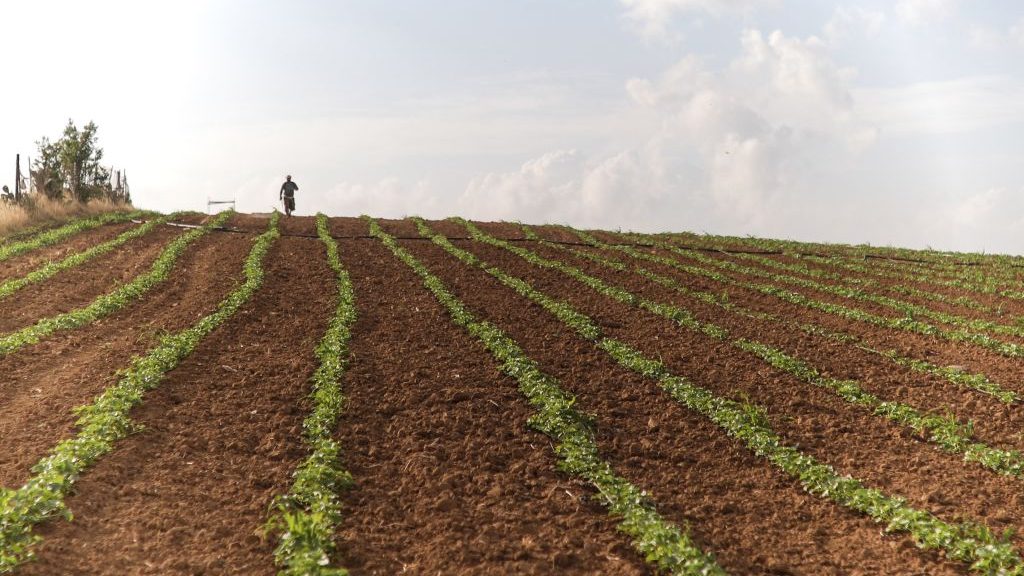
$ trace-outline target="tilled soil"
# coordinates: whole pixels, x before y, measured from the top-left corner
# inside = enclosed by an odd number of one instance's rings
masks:
[[[899,538],[879,539],[877,526],[861,516],[804,493],[798,483],[750,453],[701,416],[686,411],[650,382],[624,369],[545,312],[478,270],[468,268],[432,244],[407,242],[404,246],[416,255],[476,311],[508,332],[545,371],[560,379],[564,388],[578,395],[580,409],[597,416],[599,446],[616,470],[650,493],[664,515],[681,526],[690,526],[698,542],[715,555],[726,569],[736,574],[830,573],[959,573],[960,567],[942,563],[935,554],[921,553]],[[514,273],[496,251],[481,250],[487,261]],[[443,223],[433,223],[439,231],[458,233]]]
[[[966,319],[987,321],[998,325],[1011,326],[1016,325],[1015,314],[1020,314],[1020,307],[1011,302],[1023,303],[1009,299],[1006,304],[997,305],[998,311],[988,312],[970,309],[954,303],[931,300],[917,295],[888,292],[883,289],[852,285],[837,280],[817,277],[802,273],[775,269],[758,262],[742,259],[734,255],[712,253],[707,256],[718,261],[726,262],[774,274],[807,280],[829,287],[851,288],[869,295],[888,297],[900,303],[907,303],[923,307],[932,311]],[[901,312],[893,307],[856,299],[831,296],[828,292],[812,289],[805,289],[808,294],[820,300],[836,302],[870,311],[885,316],[900,316]],[[988,333],[998,338],[1013,342],[1022,342],[1021,337],[1010,334],[1002,334],[989,330],[965,328],[977,332]],[[955,323],[942,321],[922,315],[920,319],[934,325],[951,329],[957,327]],[[889,280],[882,285],[904,284],[902,282]],[[844,276],[857,277],[856,273],[847,272]],[[778,284],[788,286],[796,285],[772,281]],[[753,275],[747,279],[758,281]]]
[[[983,318],[1002,323],[1013,323],[1018,315],[1024,314],[1024,301],[1000,297],[994,294],[965,290],[933,283],[917,275],[913,270],[903,269],[901,278],[893,278],[886,275],[868,274],[850,270],[819,261],[807,259],[797,259],[787,256],[769,256],[772,260],[787,264],[800,264],[812,269],[840,275],[846,278],[859,278],[876,282],[881,287],[905,286],[955,299],[959,296],[965,296],[979,303],[997,310],[999,314],[991,314],[957,304],[943,304],[916,296],[903,294],[895,290],[883,291],[885,295],[931,307],[939,308],[972,318]],[[1004,289],[1020,290],[1020,286],[1013,286],[1008,281]],[[871,265],[859,260],[852,260],[858,265]],[[886,270],[886,272],[897,272],[897,270]],[[876,293],[881,288],[875,288]]]
[[[698,320],[710,321],[729,330],[734,339],[742,337],[771,345],[792,356],[798,357],[824,374],[839,379],[856,379],[864,389],[888,400],[904,402],[927,412],[949,413],[964,421],[974,421],[978,439],[1008,448],[1024,448],[1020,433],[1024,420],[1024,413],[989,396],[952,384],[943,378],[920,373],[897,365],[889,360],[856,347],[837,343],[821,336],[810,335],[793,327],[775,322],[758,321],[727,312],[654,283],[634,272],[619,272],[562,250],[541,246],[530,247],[541,256],[561,261],[576,267],[615,286],[619,286],[657,302],[671,303],[693,313]],[[617,261],[629,263],[632,259],[620,253],[604,255]]]
[[[466,247],[489,262],[513,274],[531,280],[538,289],[567,302],[597,320],[608,336],[617,338],[664,362],[676,374],[684,376],[722,396],[748,399],[766,409],[773,428],[791,445],[796,445],[813,456],[888,493],[904,496],[914,505],[950,521],[963,516],[984,521],[997,530],[1012,528],[1019,532],[1024,516],[1024,499],[1020,495],[1021,480],[994,474],[977,464],[964,464],[961,456],[941,452],[905,428],[871,414],[818,387],[811,386],[765,364],[753,356],[722,343],[682,329],[667,320],[640,311],[588,290],[570,285],[559,272],[542,270],[502,249],[466,243]]]
[[[129,282],[139,274],[147,271],[163,249],[176,237],[184,232],[180,229],[166,226],[157,228],[142,237],[134,239],[107,254],[65,271],[41,283],[23,289],[11,297],[0,300],[0,333],[8,333],[32,324],[41,319],[86,306],[98,296],[110,292],[118,286]]]
[[[368,233],[361,218],[331,218],[329,226],[355,287],[358,317],[350,344],[351,362],[341,384],[347,400],[335,433],[355,485],[341,494],[344,509],[332,562],[355,574],[652,574],[588,486],[560,471],[550,439],[526,425],[533,409],[480,343],[455,324],[414,273]],[[310,217],[281,218],[282,237],[267,255],[265,284],[237,314],[206,338],[131,414],[145,428],[121,442],[80,478],[68,502],[75,520],[56,519],[39,526],[38,559],[19,568],[17,574],[274,574],[274,537],[262,531],[273,497],[289,490],[293,470],[306,454],[300,427],[310,408],[308,380],[316,366],[314,351],[336,306],[336,282]],[[677,404],[652,381],[625,369],[541,308],[426,240],[400,241],[478,315],[504,330],[592,416],[600,454],[624,477],[647,492],[663,517],[681,527],[731,574],[967,574],[969,566],[917,548],[905,534],[888,535],[868,518],[818,497],[703,417]],[[719,395],[759,404],[784,442],[950,522],[975,518],[998,530],[1024,528],[1022,480],[1003,477],[943,452],[913,433],[765,364],[759,358],[598,294],[556,271],[537,268],[507,251],[466,240],[455,243],[594,318],[608,336],[619,339]],[[267,215],[235,215],[225,231],[213,231],[186,250],[170,279],[115,315],[0,357],[0,486],[16,488],[55,443],[76,433],[73,410],[116,382],[116,372],[165,333],[181,330],[210,312],[241,280],[241,265],[256,235],[267,229]],[[867,352],[799,332],[783,323],[753,321],[693,300],[629,272],[616,272],[553,247],[517,243],[653,300],[675,304],[742,337],[770,344],[836,378],[854,378],[878,396],[974,421],[977,439],[1023,449],[1021,410],[895,365]],[[874,346],[987,373],[1006,386],[1024,392],[1019,362],[981,349],[848,321],[644,261],[647,268],[753,309],[856,334]],[[147,268],[161,248],[185,229],[163,226],[103,258],[57,276],[0,303],[0,330],[7,331],[88,302]],[[0,280],[19,277],[48,259],[64,258],[131,227],[110,225],[0,264]],[[380,220],[385,229],[399,237],[419,237],[410,221]],[[524,239],[517,224],[482,224],[498,238]],[[574,243],[577,237],[556,227],[536,227],[547,238]],[[451,222],[429,223],[452,237],[466,237],[465,229]],[[177,221],[198,224],[205,217],[189,213]],[[613,251],[600,253],[625,262],[629,257]]]
[[[657,273],[677,279],[690,288],[725,295],[733,302],[759,311],[772,311],[793,321],[813,324],[831,330],[846,331],[863,339],[875,349],[895,349],[907,356],[924,359],[940,366],[957,366],[970,371],[983,373],[1006,388],[1024,394],[1024,385],[1020,378],[1020,359],[1006,357],[977,345],[953,342],[933,336],[927,336],[900,330],[880,328],[869,323],[849,320],[834,315],[785,302],[774,296],[764,294],[751,289],[724,285],[713,280],[689,274],[672,267],[653,262],[643,261],[642,266]],[[620,260],[623,256],[621,252],[593,250]],[[792,292],[805,293],[802,289],[790,288]]]
[[[315,368],[314,348],[325,330],[334,306],[335,284],[319,241],[281,238],[267,255],[265,285],[234,317],[204,340],[196,351],[176,368],[132,415],[145,429],[127,440],[83,477],[68,504],[77,516],[74,522],[53,522],[40,531],[46,541],[39,549],[39,559],[21,569],[20,574],[52,574],[56,571],[78,574],[275,574],[272,558],[274,542],[261,534],[273,496],[288,491],[290,475],[304,454],[300,425],[308,409],[308,380]]]
[[[159,335],[184,329],[215,309],[218,302],[231,291],[241,278],[243,261],[252,244],[249,237],[207,234],[183,254],[171,276],[143,299],[100,321],[73,331],[57,333],[42,342],[0,359],[0,443],[6,448],[0,452],[0,486],[16,487],[28,478],[31,466],[62,438],[70,437],[74,430],[74,407],[87,404],[105,388],[116,382],[115,372],[127,366],[131,358],[155,345]]]
[[[344,520],[338,535],[345,566],[355,574],[643,574],[649,572],[601,508],[591,501],[592,491],[558,472],[548,438],[525,427],[531,411],[511,379],[501,376],[493,359],[478,342],[456,326],[412,272],[376,240],[342,241],[340,254],[353,279],[360,315],[353,334],[351,366],[342,384],[349,401],[338,429],[346,466],[356,480],[356,486],[344,495]]]
[[[131,223],[118,223],[105,225],[76,234],[65,240],[53,245],[29,251],[17,256],[0,261],[0,283],[23,276],[48,262],[57,262],[73,254],[110,240],[138,225]]]

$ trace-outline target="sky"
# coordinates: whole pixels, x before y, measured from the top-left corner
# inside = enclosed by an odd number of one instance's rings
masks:
[[[563,223],[594,228],[694,232],[1024,254],[1024,4],[992,0],[825,1],[821,0],[297,0],[181,0],[174,2],[36,0],[5,6],[0,56],[7,66],[0,104],[0,183],[13,184],[13,155],[32,156],[40,136],[58,137],[67,120],[97,123],[106,162],[127,172],[136,205],[162,211],[206,209],[207,199],[236,200],[240,211],[265,212],[278,205],[278,191],[286,173],[295,177],[299,214],[445,217]]]

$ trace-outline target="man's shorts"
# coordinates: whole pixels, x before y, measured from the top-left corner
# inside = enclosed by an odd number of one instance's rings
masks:
[[[286,210],[291,211],[295,211],[295,201],[294,197],[285,197],[284,202]]]

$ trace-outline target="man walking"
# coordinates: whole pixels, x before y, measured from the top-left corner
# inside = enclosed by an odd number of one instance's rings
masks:
[[[280,199],[283,200],[286,215],[290,217],[292,212],[295,210],[295,193],[298,189],[298,187],[292,180],[292,176],[288,175],[280,190]]]

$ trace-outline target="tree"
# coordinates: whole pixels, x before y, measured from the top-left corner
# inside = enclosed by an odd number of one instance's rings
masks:
[[[62,198],[66,196],[70,199],[84,202],[97,197],[112,196],[109,170],[100,165],[104,153],[97,143],[97,129],[96,123],[90,122],[80,130],[70,118],[61,138],[54,143],[45,137],[37,142],[39,152],[34,164],[36,189],[53,198]]]

